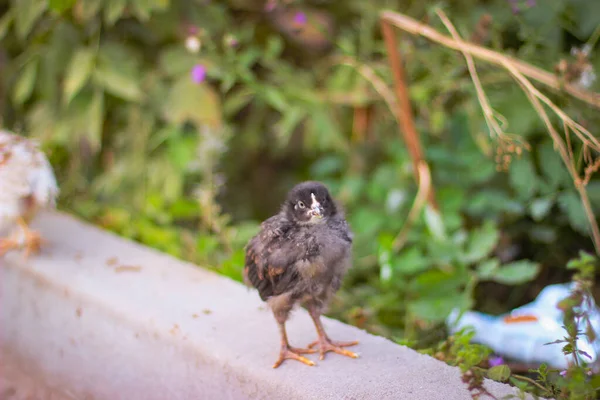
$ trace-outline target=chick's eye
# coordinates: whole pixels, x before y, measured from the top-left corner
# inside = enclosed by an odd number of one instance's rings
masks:
[[[304,209],[305,208],[305,204],[301,201],[299,201],[298,204],[297,204],[300,209]]]

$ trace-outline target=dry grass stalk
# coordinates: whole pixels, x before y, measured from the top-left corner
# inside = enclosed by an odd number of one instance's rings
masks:
[[[383,11],[381,15],[382,22],[393,25],[402,30],[412,34],[421,36],[455,50],[463,51],[484,61],[499,65],[507,61],[524,75],[541,83],[555,90],[559,91],[563,90],[573,96],[595,107],[600,109],[600,94],[587,91],[573,84],[563,84],[555,75],[520,60],[501,54],[489,49],[470,43],[464,42],[461,44],[454,39],[442,34],[429,26],[405,15],[390,11]]]
[[[399,53],[394,29],[391,25],[383,21],[381,27],[394,80],[396,94],[396,98],[398,103],[396,109],[397,120],[399,121],[404,140],[411,156],[416,181],[419,182],[420,178],[419,170],[421,163],[426,163],[421,146],[418,134],[416,130],[405,77],[404,67]],[[428,200],[430,205],[436,210],[438,209],[432,184],[428,194]]]

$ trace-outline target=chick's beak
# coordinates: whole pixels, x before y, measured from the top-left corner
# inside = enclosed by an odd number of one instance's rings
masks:
[[[311,216],[321,218],[323,215],[323,209],[320,204],[316,204],[311,207],[310,214]]]
[[[323,214],[323,208],[315,196],[314,193],[311,193],[312,204],[310,209],[309,214],[312,217],[322,218]]]

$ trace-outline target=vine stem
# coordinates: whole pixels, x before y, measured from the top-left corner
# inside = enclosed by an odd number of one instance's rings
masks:
[[[415,178],[418,184],[421,178],[419,173],[420,163],[426,163],[424,158],[419,136],[416,130],[406,82],[404,67],[398,49],[395,30],[392,25],[387,20],[382,20],[381,27],[382,33],[386,46],[388,58],[393,75],[397,100],[396,113],[398,121],[399,120],[404,140],[411,156]],[[436,210],[438,210],[433,185],[430,186],[428,194],[428,203]]]

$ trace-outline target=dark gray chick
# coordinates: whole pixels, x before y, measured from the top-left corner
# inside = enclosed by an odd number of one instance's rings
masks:
[[[323,361],[325,353],[330,351],[357,359],[356,354],[342,348],[359,342],[334,342],[326,335],[320,317],[333,294],[340,288],[343,276],[351,264],[352,233],[342,213],[332,199],[327,188],[322,183],[311,181],[298,184],[289,192],[280,212],[262,223],[260,232],[250,240],[246,247],[246,255],[244,273],[244,281],[257,289],[262,300],[267,302],[273,312],[279,327],[281,338],[281,348],[279,357],[272,368],[276,368],[286,359],[294,359],[311,366],[315,363],[300,355],[317,351],[311,348],[319,344],[320,358]],[[284,324],[296,302],[305,306],[314,322],[318,336],[318,340],[310,344],[307,349],[292,348],[289,344]]]

